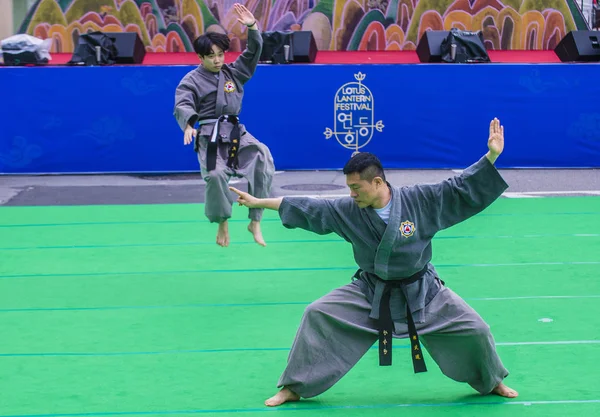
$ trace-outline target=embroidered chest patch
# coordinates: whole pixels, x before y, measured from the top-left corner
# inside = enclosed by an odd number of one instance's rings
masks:
[[[224,83],[224,91],[228,93],[231,93],[235,91],[235,85],[232,81],[228,81]]]
[[[413,235],[415,231],[415,227],[414,223],[407,220],[407,221],[402,222],[400,226],[400,231],[402,235],[406,238],[407,238]]]

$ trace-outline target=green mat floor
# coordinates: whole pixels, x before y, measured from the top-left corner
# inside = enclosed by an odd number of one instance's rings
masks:
[[[258,247],[246,230],[247,210],[236,206],[230,227],[232,246],[223,249],[215,244],[216,228],[205,220],[202,205],[27,207],[0,207],[0,416],[180,416],[184,415],[260,417],[278,413],[309,417],[432,416],[600,416],[600,391],[597,386],[600,368],[600,214],[600,197],[501,199],[482,214],[439,234],[434,241],[434,265],[448,286],[465,298],[490,324],[503,362],[511,373],[506,383],[521,392],[516,400],[477,395],[469,386],[445,378],[428,355],[428,373],[414,375],[404,340],[396,342],[395,366],[380,368],[374,348],[335,387],[318,397],[274,409],[265,407],[262,402],[274,393],[305,305],[348,281],[356,269],[350,246],[335,235],[317,236],[301,230],[284,229],[275,212],[265,212],[263,231],[268,247]]]

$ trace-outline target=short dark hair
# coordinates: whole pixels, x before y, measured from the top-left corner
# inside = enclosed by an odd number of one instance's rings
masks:
[[[205,56],[209,55],[213,53],[212,48],[214,44],[224,51],[228,50],[230,45],[230,41],[229,37],[225,34],[214,32],[207,32],[196,39],[193,44],[194,50],[197,54],[201,56]]]
[[[357,173],[360,175],[361,180],[372,182],[375,177],[381,177],[385,182],[386,180],[384,170],[380,161],[375,155],[367,152],[360,152],[352,157],[346,164],[343,169],[343,173],[346,175]]]

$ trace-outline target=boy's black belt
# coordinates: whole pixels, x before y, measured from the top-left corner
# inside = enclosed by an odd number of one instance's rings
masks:
[[[200,125],[210,123],[214,123],[212,134],[208,143],[207,152],[206,167],[207,171],[211,171],[215,169],[220,138],[219,133],[221,123],[226,121],[234,125],[230,134],[230,144],[228,154],[227,166],[233,169],[237,169],[238,165],[238,153],[239,151],[241,138],[239,126],[239,118],[235,115],[224,115],[214,119],[208,119],[200,120]]]

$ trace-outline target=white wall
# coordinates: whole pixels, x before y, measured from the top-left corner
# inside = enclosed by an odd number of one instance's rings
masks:
[[[0,41],[14,34],[15,28],[13,22],[13,0],[0,0]]]

